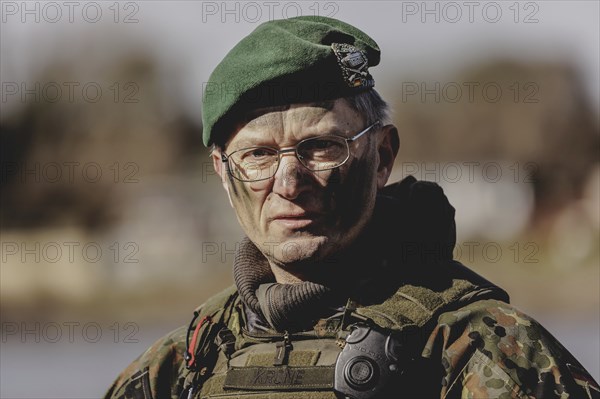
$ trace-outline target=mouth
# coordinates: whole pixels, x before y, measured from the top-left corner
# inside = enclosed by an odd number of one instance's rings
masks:
[[[299,229],[307,227],[315,223],[321,218],[321,214],[316,213],[312,212],[299,212],[297,213],[289,213],[279,214],[271,218],[270,221],[274,223],[279,224],[290,229]]]

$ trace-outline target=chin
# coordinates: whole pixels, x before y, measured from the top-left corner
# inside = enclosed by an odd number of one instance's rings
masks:
[[[304,236],[282,239],[281,244],[273,248],[273,253],[270,254],[273,261],[285,268],[294,264],[315,261],[320,261],[332,253],[331,249],[330,240],[327,236],[321,236],[308,235]]]

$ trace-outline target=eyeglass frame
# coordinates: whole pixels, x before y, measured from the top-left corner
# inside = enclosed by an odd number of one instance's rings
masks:
[[[350,144],[358,139],[377,126],[381,125],[381,121],[378,120],[353,136],[348,138],[337,134],[331,134],[320,136],[309,137],[300,141],[290,148],[278,149],[267,146],[259,146],[247,147],[236,150],[229,154],[227,154],[223,151],[221,151],[221,161],[227,165],[227,170],[230,176],[237,180],[245,183],[249,183],[267,180],[275,176],[280,165],[281,161],[281,154],[293,152],[296,158],[304,168],[312,172],[322,171],[335,169],[340,167],[346,163],[350,157]],[[347,147],[347,157],[338,165],[332,167],[316,170],[311,169],[303,163],[297,151],[298,146],[307,141],[319,138],[333,137],[342,138],[345,142]],[[235,176],[232,172],[229,160],[234,153],[255,148],[267,148],[277,152],[277,167],[272,175],[268,177],[252,180],[243,180]]]

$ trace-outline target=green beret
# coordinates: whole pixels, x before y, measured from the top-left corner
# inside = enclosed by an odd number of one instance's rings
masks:
[[[316,16],[302,16],[288,19],[270,21],[262,24],[235,46],[214,70],[205,86],[202,111],[203,129],[203,141],[206,146],[225,142],[229,133],[241,116],[252,109],[289,104],[324,101],[355,94],[373,87],[374,81],[368,70],[369,66],[376,66],[380,60],[380,50],[375,41],[362,31],[344,22],[331,18]]]

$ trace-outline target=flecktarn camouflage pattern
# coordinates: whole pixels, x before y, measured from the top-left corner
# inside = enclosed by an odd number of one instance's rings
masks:
[[[461,398],[568,398],[600,399],[600,390],[596,382],[556,339],[534,320],[504,302],[496,300],[481,300],[453,311],[442,313],[424,345],[422,356],[430,360],[430,369],[424,371],[429,375],[423,378],[414,378],[406,388],[412,397]],[[106,394],[106,398],[125,399],[155,399],[187,397],[185,389],[193,380],[196,374],[186,369],[184,358],[187,327],[182,327],[157,342],[126,369]],[[294,398],[333,398],[332,392],[312,391],[279,392],[275,391],[237,391],[229,393],[223,389],[223,379],[209,377],[205,389],[194,391],[193,398],[251,398],[255,399]],[[218,305],[228,303],[235,294],[233,290],[229,290],[213,299],[206,311],[213,314]],[[243,318],[235,316],[227,319],[227,327],[244,342],[242,331]],[[237,298],[233,307],[239,308],[241,304]],[[398,397],[405,397],[402,392],[398,392]],[[414,392],[424,392],[421,396]]]
[[[106,398],[125,399],[153,399],[178,397],[177,392],[183,390],[183,380],[187,372],[184,363],[186,328],[181,327],[155,343],[123,371],[120,376],[106,394]]]
[[[496,301],[481,301],[455,311],[441,315],[425,349],[424,354],[429,355],[440,340],[443,347],[441,361],[444,369],[443,386],[440,397],[481,398],[600,398],[600,388],[583,368],[556,339],[534,320],[509,305]]]

